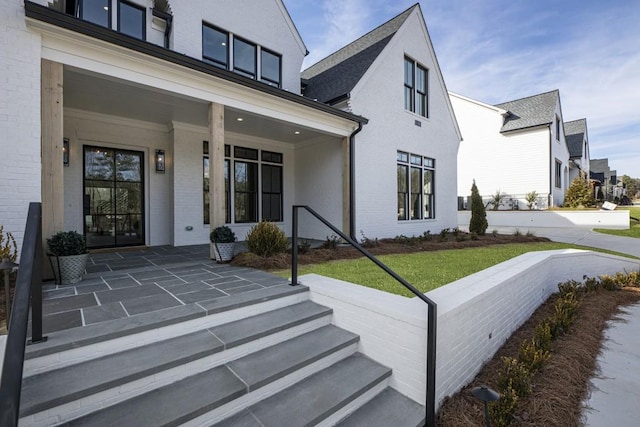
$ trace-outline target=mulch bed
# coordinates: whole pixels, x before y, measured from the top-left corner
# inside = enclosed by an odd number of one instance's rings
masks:
[[[518,243],[546,242],[551,241],[546,238],[529,235],[514,235],[488,234],[484,236],[477,236],[477,240],[473,240],[469,234],[461,232],[457,236],[451,233],[443,239],[438,235],[432,235],[429,240],[415,239],[411,242],[398,242],[391,239],[383,239],[378,241],[376,246],[367,245],[366,250],[375,255],[397,254],[440,250],[470,248],[488,246],[499,244]],[[268,257],[260,257],[248,252],[236,256],[230,264],[238,266],[249,267],[264,270],[272,270],[285,269],[291,267],[291,253],[283,253]],[[350,246],[339,246],[334,249],[310,249],[304,253],[299,252],[298,264],[316,264],[334,260],[351,259],[363,257],[358,251]]]
[[[625,288],[620,291],[603,291],[587,294],[582,300],[577,312],[577,318],[570,332],[554,341],[551,357],[536,375],[532,393],[518,402],[513,426],[575,426],[581,424],[582,402],[587,397],[589,381],[597,372],[596,360],[604,339],[604,331],[607,321],[615,319],[621,307],[640,302],[640,290],[636,288]],[[521,343],[526,339],[530,339],[536,326],[546,317],[553,313],[555,296],[551,296],[532,316],[522,327],[517,330],[505,344],[485,366],[472,382],[457,394],[446,399],[438,413],[438,426],[484,426],[484,415],[483,404],[471,395],[470,389],[480,385],[485,385],[497,389],[496,380],[502,366],[501,357],[516,357]]]

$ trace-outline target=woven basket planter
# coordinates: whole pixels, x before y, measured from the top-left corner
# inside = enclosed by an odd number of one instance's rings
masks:
[[[86,267],[89,255],[87,252],[86,254],[66,256],[49,256],[52,268],[57,282],[62,285],[79,283],[86,273]]]
[[[211,243],[211,258],[220,263],[232,261],[235,250],[235,241],[230,243]]]

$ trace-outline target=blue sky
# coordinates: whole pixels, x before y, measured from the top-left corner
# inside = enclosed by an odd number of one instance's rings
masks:
[[[494,104],[556,89],[560,90],[564,121],[587,117],[591,158],[607,157],[611,168],[633,177],[640,177],[640,0],[536,0],[424,0],[420,3],[448,90],[488,103]],[[283,0],[310,52],[305,61],[305,68],[390,19],[412,5],[416,0]]]

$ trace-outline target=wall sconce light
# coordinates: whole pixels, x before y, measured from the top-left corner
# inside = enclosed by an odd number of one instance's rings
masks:
[[[156,150],[155,153],[155,169],[157,173],[164,173],[165,171],[165,151],[163,150]]]
[[[70,148],[69,143],[69,139],[65,138],[63,140],[63,166],[68,167],[69,165],[69,150]]]

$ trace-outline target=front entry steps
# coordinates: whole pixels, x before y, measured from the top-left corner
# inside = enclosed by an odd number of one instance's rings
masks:
[[[178,333],[180,322],[154,327],[148,325],[127,329],[106,333],[105,341],[86,337],[75,342],[68,337],[57,345],[51,344],[45,349],[33,351],[25,367],[21,400],[21,426],[80,425],[102,426],[123,425],[161,425],[280,426],[335,425],[339,422],[346,426],[375,425],[374,420],[397,420],[393,426],[415,425],[414,420],[424,419],[424,408],[389,388],[390,370],[357,352],[358,336],[330,324],[332,310],[309,301],[306,287],[282,289],[282,297],[272,296],[267,299],[256,291],[254,302],[245,294],[241,300],[228,302],[226,308],[211,307],[211,313],[202,318],[184,320],[186,327],[183,333]],[[381,415],[370,417],[383,407],[386,418]],[[66,354],[78,360],[71,362],[66,361]],[[138,339],[139,345],[131,345],[132,337]],[[95,346],[107,352],[91,350]]]

